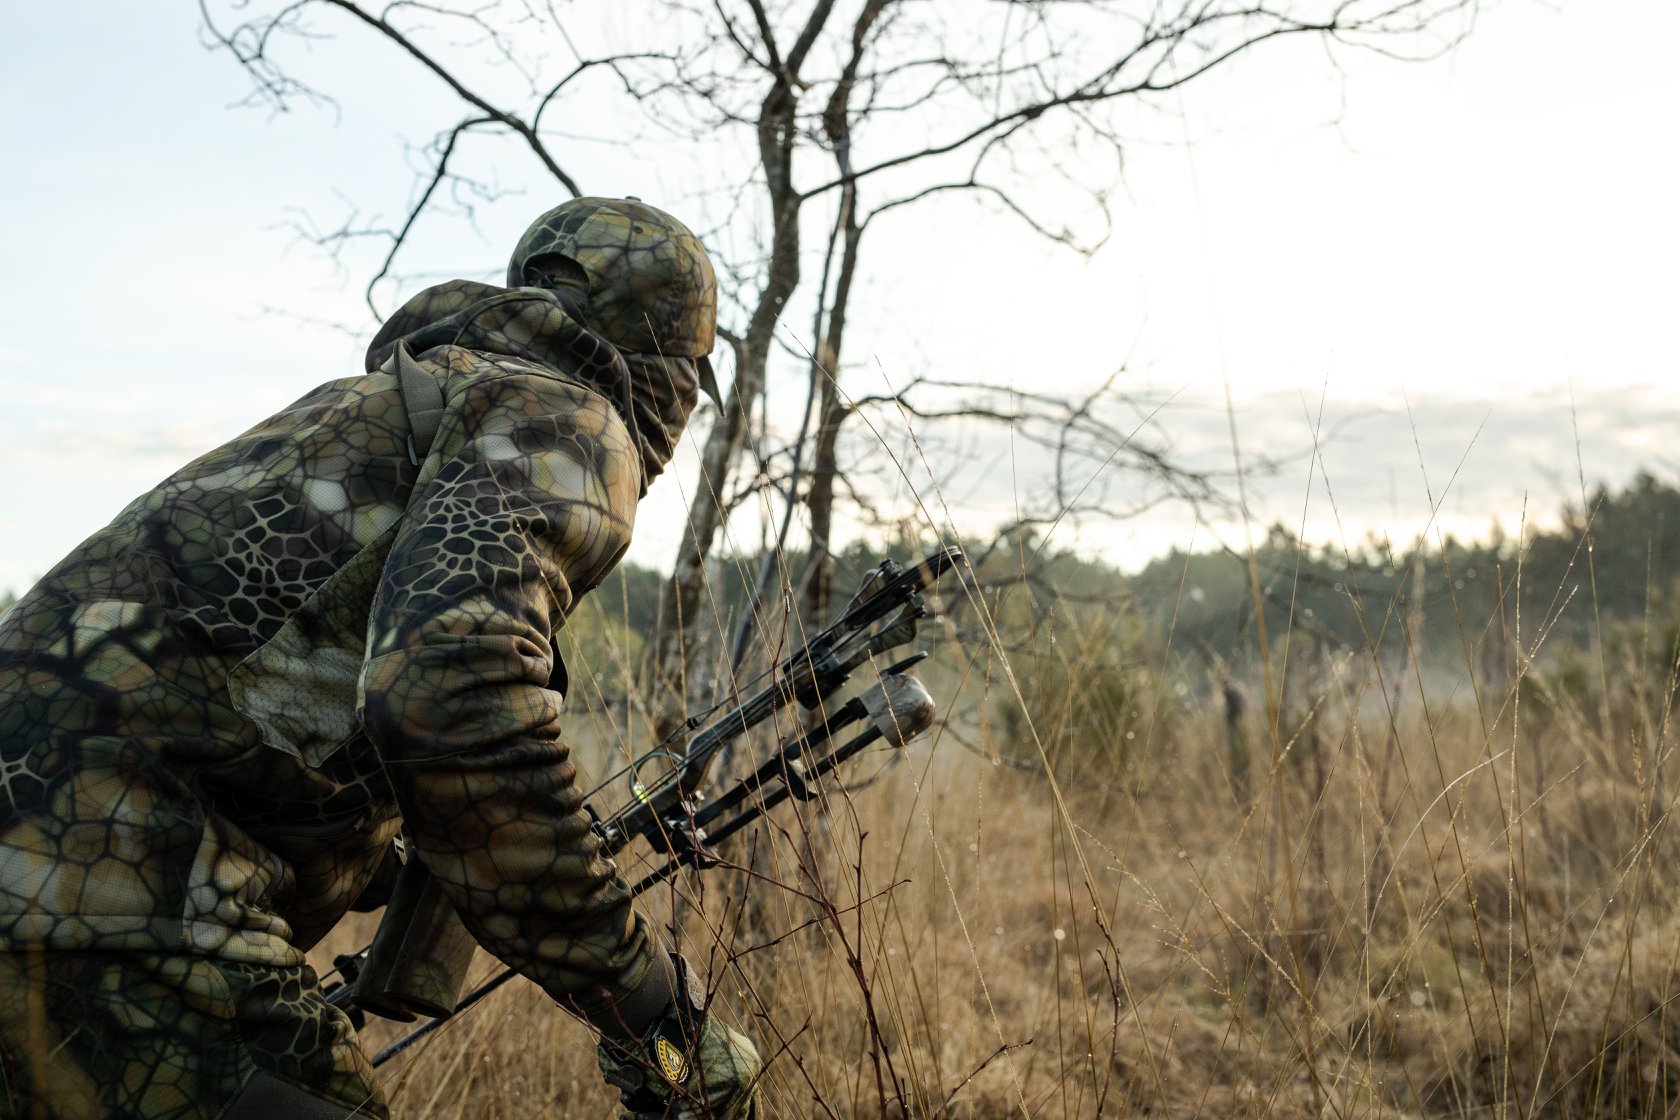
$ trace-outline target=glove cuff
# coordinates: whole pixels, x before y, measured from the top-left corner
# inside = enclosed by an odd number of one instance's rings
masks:
[[[680,956],[673,958],[678,996],[636,1042],[623,1042],[603,1038],[597,1049],[597,1058],[606,1081],[620,1090],[620,1100],[629,1117],[635,1120],[698,1120],[702,1117],[715,1117],[719,1120],[752,1120],[756,1115],[757,1080],[763,1065],[751,1041],[708,1013],[704,986]]]
[[[637,985],[601,1002],[573,1008],[577,1014],[607,1039],[629,1043],[638,1043],[673,1004],[680,1001],[678,971],[671,954],[656,942],[652,947],[649,965],[642,979]]]
[[[704,1024],[704,994],[683,957],[673,954],[667,959],[675,974],[675,993],[639,1036],[628,1038],[603,1038],[599,1051],[605,1072],[610,1065],[617,1069],[608,1073],[608,1081],[622,1089],[622,1101],[634,1116],[663,1115],[673,1093],[688,1089],[694,1070],[693,1056]]]

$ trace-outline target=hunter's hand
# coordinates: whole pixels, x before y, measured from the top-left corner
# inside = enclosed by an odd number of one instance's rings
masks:
[[[637,1042],[620,1042],[603,1038],[596,1053],[606,1081],[619,1089],[628,1120],[755,1120],[757,1084],[761,1061],[753,1043],[716,1016],[705,1011],[697,999],[680,996]],[[679,975],[686,973],[686,963],[678,958]],[[679,983],[679,991],[687,992],[687,983]]]

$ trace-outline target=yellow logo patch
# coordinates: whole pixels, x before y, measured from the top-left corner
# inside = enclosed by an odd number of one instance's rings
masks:
[[[688,1062],[683,1052],[664,1038],[658,1038],[656,1045],[656,1054],[662,1073],[672,1084],[681,1084],[686,1078],[688,1071]]]

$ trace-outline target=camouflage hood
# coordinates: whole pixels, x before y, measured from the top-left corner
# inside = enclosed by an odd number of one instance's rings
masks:
[[[697,399],[698,375],[691,358],[622,352],[601,335],[583,326],[581,312],[567,306],[554,291],[536,288],[509,289],[472,281],[454,280],[428,288],[410,299],[387,320],[370,345],[365,364],[370,373],[382,367],[401,339],[416,357],[436,347],[453,345],[484,354],[513,358],[549,369],[592,388],[614,404],[639,449],[643,468],[642,491],[667,464]]]

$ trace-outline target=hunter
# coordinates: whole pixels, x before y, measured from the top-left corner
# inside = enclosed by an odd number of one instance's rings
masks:
[[[394,314],[373,339],[362,375],[329,382],[143,493],[0,617],[0,1117],[230,1118],[386,1116],[388,1105],[346,1013],[329,1002],[303,955],[390,871],[394,842],[435,881],[473,939],[599,1031],[598,1061],[632,1117],[752,1117],[760,1062],[751,1042],[706,1011],[683,961],[668,952],[592,833],[559,719],[567,678],[553,638],[579,600],[624,556],[639,499],[669,460],[703,384],[710,387],[717,284],[704,248],[683,224],[641,201],[582,198],[540,216],[514,249],[505,287],[455,280],[422,291]]]

